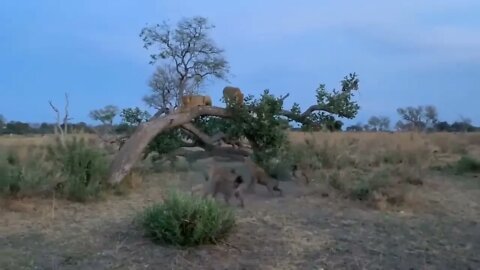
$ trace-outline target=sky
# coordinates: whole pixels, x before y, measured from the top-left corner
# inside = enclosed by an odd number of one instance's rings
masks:
[[[365,123],[371,115],[389,116],[394,124],[398,118],[396,108],[408,106],[433,105],[438,108],[440,119],[452,122],[464,116],[472,119],[474,124],[480,125],[480,0],[406,0],[402,1],[314,0],[245,0],[241,1],[185,0],[181,1],[167,0],[101,0],[66,1],[62,0],[1,0],[0,8],[0,112],[6,119],[33,122],[54,122],[55,116],[48,103],[49,99],[59,107],[63,107],[65,91],[70,95],[70,114],[74,122],[83,121],[93,123],[88,116],[89,111],[111,104],[123,108],[135,106],[147,109],[141,98],[150,92],[147,84],[156,66],[149,64],[151,51],[145,49],[139,34],[143,27],[167,20],[173,25],[185,17],[204,16],[217,27],[210,33],[217,45],[225,50],[225,56],[231,67],[230,82],[212,81],[204,89],[213,99],[214,105],[219,103],[223,87],[227,85],[239,86],[246,94],[259,95],[265,88],[278,95],[290,93],[286,107],[297,101],[303,109],[313,104],[316,87],[323,83],[330,89],[339,88],[341,79],[349,73],[356,72],[360,79],[360,88],[355,97],[361,107],[356,119],[343,121],[347,124]]]

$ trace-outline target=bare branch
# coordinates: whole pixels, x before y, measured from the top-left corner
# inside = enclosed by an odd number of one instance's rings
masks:
[[[65,112],[63,122],[64,133],[65,135],[68,134],[68,120],[70,120],[69,117],[68,106],[69,108],[69,100],[68,95],[69,94],[65,93],[65,101],[66,99],[65,107]]]
[[[59,110],[55,107],[51,101],[49,101],[49,104],[52,109],[56,114],[56,119],[57,119],[55,128],[55,132],[58,136],[58,133],[61,133],[62,131],[60,124],[60,114]]]

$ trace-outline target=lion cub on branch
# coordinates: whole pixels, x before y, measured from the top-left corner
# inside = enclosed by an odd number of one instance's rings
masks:
[[[241,175],[236,173],[235,169],[231,168],[221,167],[214,163],[210,168],[208,174],[208,181],[205,185],[203,196],[204,199],[211,194],[214,199],[218,193],[222,193],[224,197],[226,204],[229,204],[229,200],[233,194],[241,204],[239,204],[243,209],[244,205],[243,190],[243,185],[244,181]]]

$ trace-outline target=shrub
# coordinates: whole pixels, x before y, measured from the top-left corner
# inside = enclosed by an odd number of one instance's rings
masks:
[[[0,156],[0,194],[10,196],[29,196],[42,191],[47,187],[48,183],[47,184],[48,177],[43,167],[43,163],[40,155],[33,149],[31,149],[31,154],[28,159],[21,161],[16,153],[10,152],[5,156]]]
[[[60,173],[62,180],[62,187],[61,192],[69,199],[75,201],[84,202],[90,199],[99,197],[105,186],[104,180],[107,172],[107,161],[105,153],[88,146],[86,142],[83,138],[79,139],[75,137],[71,140],[66,141],[64,145],[59,142],[53,145],[47,146],[48,159],[53,162],[54,170]]]
[[[468,156],[462,156],[456,163],[454,166],[454,170],[457,174],[470,173],[480,172],[480,161],[472,157]]]
[[[354,199],[362,201],[366,201],[372,199],[372,197],[375,192],[379,192],[388,187],[392,185],[391,177],[384,171],[380,171],[371,175],[358,177],[359,178],[349,191],[350,196]]]
[[[225,206],[219,204],[213,199],[203,199],[176,192],[172,192],[161,204],[155,204],[145,209],[140,216],[140,222],[148,237],[152,239],[154,242],[178,246],[192,246],[204,244],[216,243],[227,236],[235,224],[233,212]]]

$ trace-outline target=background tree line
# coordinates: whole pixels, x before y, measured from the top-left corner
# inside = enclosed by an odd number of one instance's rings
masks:
[[[390,119],[385,116],[371,116],[366,124],[359,123],[348,127],[347,126],[346,131],[357,132],[364,131],[396,131],[400,132],[405,131],[430,132],[471,132],[480,131],[480,127],[473,126],[471,119],[463,117],[451,123],[444,121],[440,121],[438,118],[438,112],[436,107],[431,105],[424,106],[418,106],[416,107],[410,106],[403,108],[398,108],[397,111],[401,120],[398,120],[395,124],[392,129]]]
[[[480,131],[480,127],[474,126],[469,118],[463,117],[451,123],[439,120],[437,110],[434,106],[423,106],[400,108],[396,110],[402,120],[397,121],[392,127],[390,118],[386,116],[371,116],[368,120],[366,124],[359,123],[346,127],[344,131],[351,132],[399,131],[448,132],[473,132]],[[131,108],[126,108],[121,110],[117,107],[112,105],[108,105],[103,108],[91,111],[89,115],[92,120],[99,121],[100,125],[90,125],[84,122],[70,123],[69,126],[73,132],[95,133],[95,131],[103,131],[108,130],[113,133],[120,135],[132,132],[135,127],[140,123],[146,121],[151,117],[150,113],[137,107]],[[53,134],[56,124],[43,122],[39,124],[34,124],[18,121],[8,121],[0,114],[0,134],[14,134],[18,135],[41,134]],[[332,118],[331,121],[326,121],[325,127],[313,127],[314,130],[343,131],[343,122]],[[300,127],[291,127],[291,131],[300,131],[305,129]],[[114,124],[114,119],[120,116],[120,123]]]

